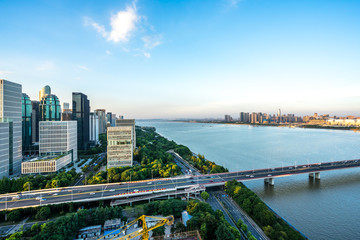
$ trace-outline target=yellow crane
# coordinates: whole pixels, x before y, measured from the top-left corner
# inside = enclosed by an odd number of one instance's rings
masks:
[[[173,216],[161,217],[150,216],[142,215],[142,216],[119,228],[108,234],[115,233],[118,229],[120,233],[118,233],[113,237],[110,240],[116,239],[121,240],[125,240],[132,239],[139,236],[142,236],[141,239],[146,240],[150,239],[149,238],[149,233],[150,231],[162,226],[166,224],[170,226],[171,225],[172,225],[174,221],[174,217]],[[122,237],[118,237],[121,233],[125,231],[139,222],[142,226],[143,227],[139,230],[135,231]],[[147,224],[146,220],[153,220],[157,221],[155,225],[151,226],[152,225]],[[102,237],[97,240],[105,239],[104,238],[105,236]]]

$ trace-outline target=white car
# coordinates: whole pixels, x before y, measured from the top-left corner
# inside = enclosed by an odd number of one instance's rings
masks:
[[[36,200],[42,200],[42,198],[40,197],[36,197]]]
[[[153,183],[151,182],[146,183],[149,185]]]
[[[136,192],[140,192],[139,191],[138,189],[136,189],[132,191]]]
[[[251,175],[249,176],[252,178],[255,176]]]
[[[269,174],[268,177],[272,176],[273,175]]]
[[[113,192],[115,191],[115,189],[111,189],[108,191]]]
[[[91,192],[90,195],[95,195],[95,193],[93,192]]]
[[[58,194],[59,193],[54,193],[53,196],[57,196]]]

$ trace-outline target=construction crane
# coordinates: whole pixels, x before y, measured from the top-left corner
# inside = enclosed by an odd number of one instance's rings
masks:
[[[132,239],[136,237],[141,236],[141,239],[146,240],[150,239],[149,238],[149,232],[157,228],[165,225],[165,224],[169,225],[169,226],[173,224],[174,220],[174,216],[160,217],[150,216],[142,215],[142,216],[119,228],[108,234],[111,234],[119,230],[119,233],[118,233],[113,237],[110,240],[116,239],[121,240],[125,240]],[[138,223],[143,227],[141,229],[133,232],[122,237],[117,237],[123,232],[124,232],[132,226],[136,226],[134,225]],[[147,221],[148,219],[148,221],[153,220],[157,221],[155,225],[151,226],[153,224],[145,222]],[[104,238],[105,236],[102,237],[97,240],[105,239]]]

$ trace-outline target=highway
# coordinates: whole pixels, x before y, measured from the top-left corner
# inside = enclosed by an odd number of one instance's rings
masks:
[[[51,204],[56,204],[70,202],[88,202],[108,199],[127,198],[136,197],[147,194],[153,194],[153,192],[174,191],[174,189],[182,189],[191,187],[198,184],[208,187],[224,185],[226,181],[235,179],[239,181],[248,181],[258,179],[282,177],[290,176],[296,174],[312,173],[317,172],[350,168],[355,167],[360,167],[360,159],[352,160],[333,162],[280,167],[276,168],[249,170],[245,171],[205,175],[189,175],[178,177],[163,179],[158,179],[132,182],[91,185],[77,186],[62,188],[41,190],[37,190],[29,192],[12,193],[0,195],[0,210],[20,208]]]

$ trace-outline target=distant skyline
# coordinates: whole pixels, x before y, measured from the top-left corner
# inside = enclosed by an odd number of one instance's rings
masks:
[[[273,0],[157,1],[72,1],[68,0],[38,1],[17,1],[5,0],[0,2],[2,16],[0,20],[0,78],[22,84],[23,90],[33,100],[38,100],[39,89],[48,84],[52,89],[52,93],[58,96],[61,102],[72,102],[72,92],[81,92],[87,95],[92,110],[99,108],[130,118],[220,118],[227,114],[237,118],[240,112],[264,112],[274,114],[280,108],[284,114],[293,113],[297,115],[327,114],[340,116],[351,115],[360,116],[360,1],[352,0],[287,1]]]

